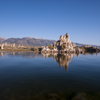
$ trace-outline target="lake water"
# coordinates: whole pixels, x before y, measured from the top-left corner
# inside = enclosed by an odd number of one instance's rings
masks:
[[[91,93],[93,93],[92,95],[96,96],[98,95],[98,99],[100,95],[100,53],[96,54],[97,53],[87,54],[77,54],[79,55],[73,54],[38,54],[31,52],[0,52],[0,100],[48,100],[66,100],[67,96],[68,96],[69,100],[75,100],[70,97],[69,98],[70,95],[74,95],[76,93],[87,93],[88,97]],[[94,93],[98,93],[95,95],[94,94]],[[80,100],[82,99],[78,99],[76,100]],[[50,98],[48,99],[45,98]]]

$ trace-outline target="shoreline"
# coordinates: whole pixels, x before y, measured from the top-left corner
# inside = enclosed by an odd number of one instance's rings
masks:
[[[52,54],[56,53],[61,54],[72,54],[70,53],[74,54],[73,53],[79,54],[90,53],[100,53],[100,51],[96,52],[92,51],[91,52],[87,51],[81,52],[75,52],[77,51],[72,52],[68,51],[69,52],[61,50],[55,51],[35,51],[28,49],[0,49],[0,52],[31,52],[45,54],[49,54],[47,53]]]

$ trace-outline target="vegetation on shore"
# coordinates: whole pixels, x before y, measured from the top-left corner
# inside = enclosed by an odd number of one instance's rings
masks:
[[[26,46],[23,48],[18,48],[18,46],[14,47],[16,48],[12,48],[10,47],[8,48],[4,47],[4,49],[0,49],[0,51],[29,51],[40,52],[42,49],[42,47],[34,46]]]
[[[55,48],[51,45],[48,45],[48,48],[51,50]]]

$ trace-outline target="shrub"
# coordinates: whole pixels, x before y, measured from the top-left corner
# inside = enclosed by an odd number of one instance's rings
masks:
[[[48,46],[48,47],[50,50],[54,48],[53,46],[49,45]]]
[[[63,50],[66,49],[66,44],[63,44],[62,47]]]

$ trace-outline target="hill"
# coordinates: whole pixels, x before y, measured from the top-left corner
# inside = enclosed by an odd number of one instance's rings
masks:
[[[2,42],[6,40],[6,38],[0,37],[0,42]]]
[[[78,43],[74,43],[79,47],[80,47],[84,45],[89,45],[95,47],[99,46],[98,47],[100,48],[100,46],[97,45],[86,44]]]
[[[54,43],[56,41],[54,40],[49,40],[41,38],[29,37],[25,37],[23,38],[12,38],[4,39],[0,38],[0,43],[2,43],[6,42],[10,44],[15,43],[16,45],[20,45],[18,44],[22,45],[35,46],[46,46]]]

